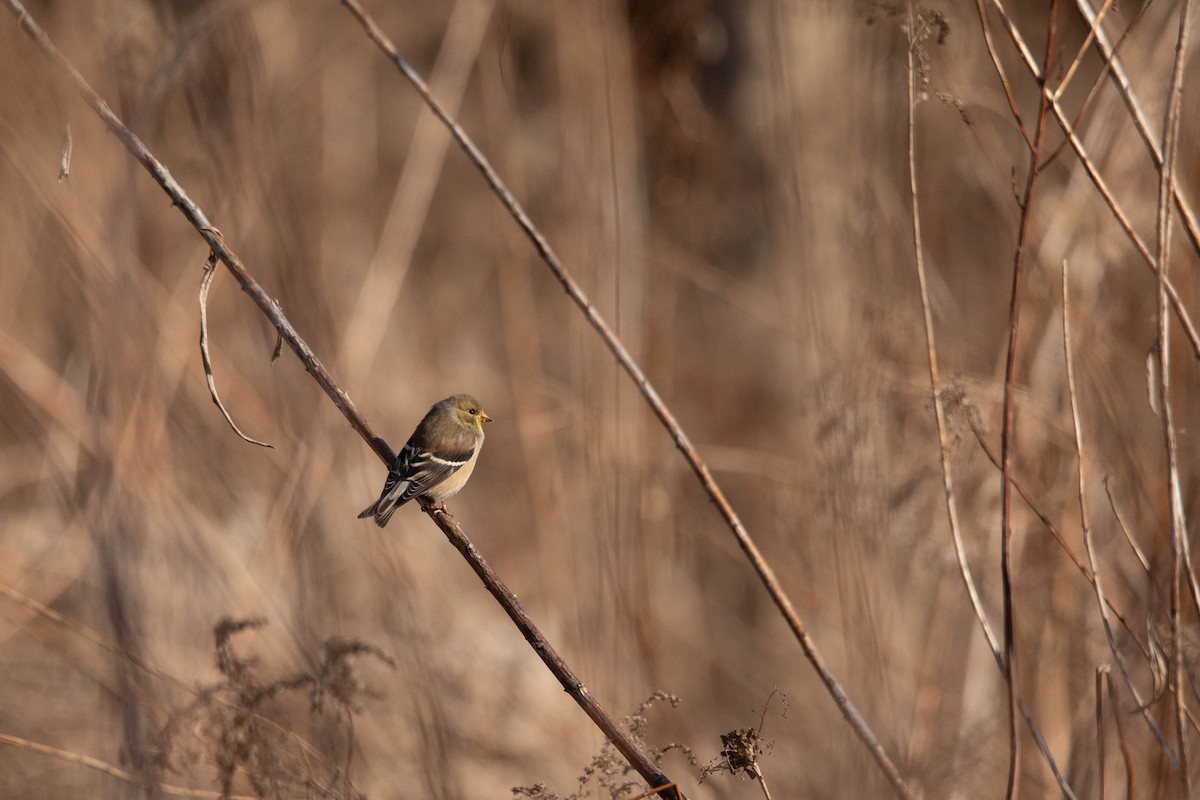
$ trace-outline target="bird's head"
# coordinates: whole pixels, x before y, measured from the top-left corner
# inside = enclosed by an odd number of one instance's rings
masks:
[[[484,424],[493,420],[483,409],[479,402],[472,396],[464,394],[458,394],[449,398],[445,401],[458,422],[465,427],[473,430],[482,431]]]

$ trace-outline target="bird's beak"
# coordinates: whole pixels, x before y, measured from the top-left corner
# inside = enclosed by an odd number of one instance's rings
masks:
[[[493,418],[489,416],[486,412],[481,412],[481,420],[485,423],[493,421]]]

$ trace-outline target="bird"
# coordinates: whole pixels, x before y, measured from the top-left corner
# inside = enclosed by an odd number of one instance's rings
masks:
[[[397,508],[415,497],[431,502],[441,504],[462,489],[473,472],[484,440],[484,425],[493,420],[470,394],[455,394],[434,404],[423,418],[396,457],[388,473],[380,497],[357,516],[361,519],[372,517],[380,528],[385,526]]]

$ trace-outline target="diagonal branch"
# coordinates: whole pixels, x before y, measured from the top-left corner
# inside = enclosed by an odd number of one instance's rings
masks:
[[[465,132],[436,99],[421,76],[399,53],[388,37],[357,0],[339,0],[362,25],[369,37],[392,62],[442,122],[533,245],[541,258],[635,384],[680,451],[725,522],[790,628],[806,656],[851,727],[867,747],[899,796],[911,799],[912,794],[892,761],[825,661],[775,574],[686,434],[638,364],[554,252],[550,245],[506,186],[488,160]]]
[[[983,5],[983,0],[976,0],[978,16],[980,20],[983,38],[990,58],[1003,88],[1014,121],[1028,148],[1032,150],[1034,145],[1022,118],[1014,96],[1012,88],[1002,63],[996,50],[988,21],[987,13]]]
[[[1137,130],[1147,149],[1156,168],[1163,168],[1163,154],[1150,129],[1150,122],[1137,96],[1133,90],[1131,82],[1117,53],[1120,41],[1115,46],[1111,43],[1100,22],[1104,12],[1096,13],[1089,0],[1076,0],[1076,6],[1095,33],[1094,43],[1104,60],[1104,69],[1110,76],[1128,110]],[[1171,181],[1171,192],[1194,250],[1200,251],[1200,223],[1192,206],[1176,181]],[[1138,7],[1135,13],[1135,20],[1141,15],[1149,4]]]
[[[277,303],[271,299],[203,213],[140,140],[114,113],[27,12],[19,0],[3,0],[22,27],[42,50],[67,73],[77,91],[133,156],[153,177],[272,323],[309,372],[355,429],[371,446],[382,461],[390,465],[396,455],[365,419],[283,314]],[[651,786],[663,786],[671,783],[653,761],[598,703],[543,636],[521,607],[513,594],[490,568],[459,526],[445,513],[426,509],[506,611],[554,675],[618,750]],[[661,793],[670,800],[681,800],[683,794],[675,789]]]
[[[683,794],[659,769],[657,765],[593,698],[587,688],[563,659],[545,639],[512,592],[484,560],[457,522],[441,508],[423,503],[422,508],[439,527],[453,546],[460,552],[488,590],[499,603],[543,662],[564,688],[624,757],[652,787],[659,789],[659,795],[670,800],[682,800]]]

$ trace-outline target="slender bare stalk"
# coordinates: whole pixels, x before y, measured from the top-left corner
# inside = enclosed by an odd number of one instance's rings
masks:
[[[1150,563],[1142,549],[1137,543],[1128,527],[1123,515],[1118,506],[1112,490],[1110,476],[1105,475],[1104,485],[1111,509],[1125,539],[1130,546],[1143,570],[1149,578],[1153,579]]]
[[[1110,700],[1110,706],[1117,711],[1112,715],[1116,726],[1119,744],[1126,773],[1126,798],[1130,799],[1134,798],[1134,776],[1130,751],[1121,722],[1121,714],[1119,709],[1115,686],[1110,672],[1105,674],[1107,689]]]
[[[389,445],[379,437],[286,318],[279,307],[263,289],[236,254],[226,245],[220,233],[141,141],[114,113],[27,12],[19,0],[3,0],[20,25],[49,57],[65,70],[77,91],[133,156],[149,172],[272,323],[309,372],[360,435],[367,441],[384,463],[391,464],[395,456]],[[426,508],[430,515],[483,581],[486,587],[502,605],[534,649],[580,706],[618,750],[652,787],[671,783],[639,746],[607,713],[557,654],[520,606],[513,594],[491,569],[448,513]],[[671,790],[662,794],[675,800],[682,798],[682,792]]]
[[[1014,264],[1010,302],[1008,340],[1005,372],[1001,445],[1001,577],[1004,612],[1004,635],[1008,690],[1010,751],[1007,797],[1013,800],[1019,795],[1021,760],[1020,737],[1016,719],[1018,711],[1018,671],[1012,591],[1012,565],[1011,476],[1013,471],[1014,405],[1016,362],[1025,256],[1028,245],[1031,208],[1039,175],[1038,168],[1045,130],[1049,99],[1044,82],[1041,87],[1037,117],[1027,179],[1023,196]],[[1055,42],[1058,0],[1051,0],[1047,28],[1047,41],[1042,72],[1043,76],[1047,74]]]
[[[362,26],[371,40],[394,64],[443,123],[532,244],[540,257],[635,384],[680,451],[727,525],[815,670],[846,720],[870,752],[898,795],[906,799],[913,796],[892,760],[828,666],[776,575],[677,420],[616,334],[560,260],[544,236],[532,221],[487,159],[462,128],[441,105],[419,73],[401,56],[390,40],[358,0],[339,0]]]
[[[760,773],[757,777],[757,781],[763,793],[765,800],[773,800],[764,778]]]
[[[1172,198],[1183,81],[1183,67],[1190,29],[1191,0],[1184,0],[1180,7],[1179,30],[1164,122],[1162,165],[1160,175],[1157,218],[1156,222],[1158,279],[1157,306],[1160,413],[1166,457],[1173,577],[1171,588],[1171,625],[1174,642],[1172,664],[1176,723],[1184,798],[1191,796],[1186,722],[1187,710],[1183,682],[1186,676],[1182,645],[1183,585],[1185,568],[1189,577],[1189,587],[1195,588],[1195,577],[1190,570],[1186,526],[1179,485],[1178,458],[1173,406],[1170,391],[1170,329],[1166,286],[1169,269],[1172,220]]]
[[[1105,0],[1104,4],[1089,25],[1089,30],[1053,94],[1053,98],[1056,102],[1062,97],[1073,78],[1095,36],[1105,16],[1114,4],[1116,0]]]
[[[919,44],[914,38],[915,14],[910,0],[907,13],[909,43],[907,57],[908,95],[907,118],[907,147],[909,186],[914,259],[922,308],[931,397],[939,446],[939,455],[947,516],[960,573],[971,604],[989,646],[996,653],[1000,653],[1000,647],[986,614],[967,561],[961,533],[949,459],[950,453],[946,431],[947,427],[939,374],[936,341],[923,252],[919,198],[917,183],[915,146],[915,114],[918,77],[914,62],[914,48]]]
[[[1107,644],[1127,686],[1141,707],[1143,706],[1135,684],[1119,651],[1108,613],[1109,603],[1104,593],[1098,566],[1087,507],[1084,470],[1085,460],[1071,341],[1070,325],[1069,272],[1065,258],[1062,263],[1063,318],[1063,342],[1065,367],[1077,464],[1077,494],[1082,535],[1091,575],[1091,582]],[[1143,714],[1156,738],[1171,762],[1177,769],[1182,767],[1176,759],[1148,709],[1144,707]]]
[[[1033,149],[1033,141],[1028,132],[1020,113],[1006,72],[996,50],[988,21],[987,13],[983,5],[983,0],[976,0],[977,9],[986,48],[1002,86],[1010,111],[1019,130],[1028,148]]]
[[[1104,718],[1103,710],[1104,706],[1103,700],[1104,696],[1104,677],[1107,672],[1107,668],[1102,666],[1096,669],[1094,690],[1095,696],[1095,712],[1098,758],[1098,770],[1099,800],[1105,800],[1105,739],[1103,722]]]
[[[147,782],[130,772],[107,762],[92,757],[0,732],[0,744],[25,749],[98,771],[109,776],[151,791],[156,791],[173,796],[197,798],[230,798],[230,800],[254,800],[249,796],[223,794],[218,791],[194,789],[158,782]]]

